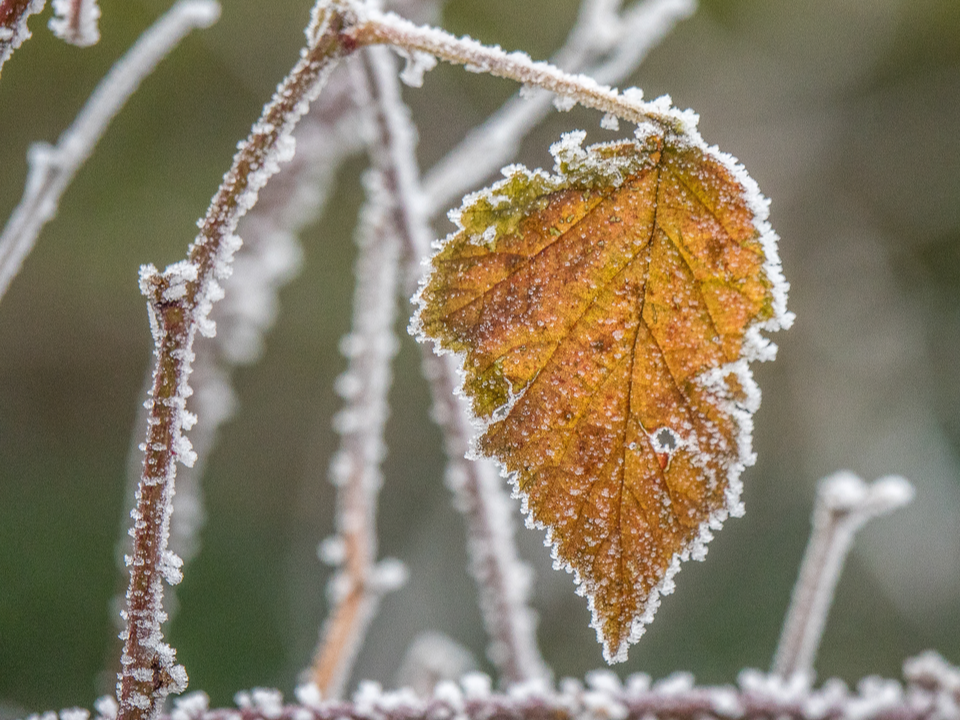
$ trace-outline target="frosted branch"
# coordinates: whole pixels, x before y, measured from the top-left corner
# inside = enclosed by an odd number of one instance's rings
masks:
[[[550,677],[536,643],[536,615],[528,605],[531,581],[531,571],[517,556],[512,518],[499,474],[491,462],[485,459],[466,460],[473,429],[462,401],[454,393],[459,384],[457,362],[451,355],[437,357],[425,344],[421,349],[424,373],[430,383],[433,406],[433,417],[443,431],[447,457],[446,483],[454,495],[455,505],[466,519],[471,572],[478,585],[481,612],[491,644],[487,654],[507,683]]]
[[[97,43],[100,38],[98,23],[101,13],[97,0],[53,0],[54,15],[49,22],[49,28],[59,38],[71,44],[82,47],[90,46]]]
[[[841,571],[856,532],[871,519],[887,514],[911,501],[914,494],[913,486],[905,479],[895,476],[881,478],[869,486],[852,473],[843,471],[824,479],[820,484],[812,520],[813,526],[771,671],[784,678],[797,678],[811,683],[814,676],[814,661]]]
[[[206,460],[215,445],[219,428],[232,417],[236,403],[231,381],[234,368],[255,363],[263,351],[263,338],[276,321],[279,291],[299,272],[302,250],[297,236],[305,227],[319,217],[329,195],[336,172],[345,158],[361,148],[361,140],[357,137],[354,105],[343,98],[350,91],[346,73],[336,73],[293,134],[297,147],[296,155],[260,193],[257,206],[240,221],[238,231],[244,242],[234,259],[232,274],[222,283],[225,295],[209,314],[218,329],[215,338],[198,337],[191,384],[195,391],[187,407],[203,420],[190,436],[198,459],[192,468],[180,468],[171,527],[171,546],[187,563],[196,550],[198,532],[204,519],[200,483]]]
[[[297,692],[303,704],[285,705],[277,691],[258,691],[240,696],[240,709],[207,710],[203,702],[193,702],[167,717],[173,720],[431,720],[456,718],[465,720],[769,720],[960,720],[960,699],[955,690],[910,677],[905,670],[905,682],[874,677],[863,680],[854,691],[839,680],[828,680],[819,690],[754,671],[742,671],[736,686],[695,686],[691,675],[677,674],[654,683],[645,675],[630,675],[622,684],[613,673],[598,671],[588,675],[585,682],[563,680],[558,691],[542,683],[519,684],[506,693],[491,693],[491,679],[479,674],[466,675],[459,683],[441,682],[430,697],[420,698],[408,689],[384,692],[374,683],[363,683],[351,701],[322,701],[306,687]],[[960,671],[937,658],[955,676]]]
[[[372,166],[365,177],[367,197],[357,235],[358,251],[352,328],[340,345],[348,360],[348,370],[337,380],[337,389],[346,404],[333,421],[340,438],[340,446],[331,465],[331,480],[338,489],[337,514],[337,535],[325,543],[324,554],[340,569],[331,581],[329,591],[333,607],[325,624],[311,670],[311,679],[325,697],[339,697],[344,689],[357,654],[382,595],[397,584],[383,584],[377,566],[376,506],[383,480],[381,466],[385,452],[384,429],[388,413],[388,393],[392,378],[391,363],[398,345],[394,332],[400,244],[394,220],[397,211],[389,146],[389,121],[379,91],[378,75],[382,70],[384,48],[373,48],[363,55],[363,68],[353,68],[359,104],[370,122],[368,146]]]
[[[46,0],[0,0],[0,72],[4,63],[21,44],[31,37],[27,24],[28,16],[42,12]]]
[[[682,113],[672,109],[669,97],[665,96],[653,102],[642,102],[642,92],[633,88],[623,93],[599,83],[591,77],[566,73],[549,63],[533,61],[523,52],[508,53],[497,47],[489,47],[469,38],[458,38],[440,29],[417,26],[394,14],[367,10],[347,32],[357,45],[388,44],[412,53],[424,53],[454,64],[464,65],[467,70],[511,79],[526,85],[537,86],[558,95],[557,99],[566,110],[578,103],[637,124],[652,122],[681,134],[694,133],[697,119],[694,113]]]
[[[131,573],[124,618],[126,625],[118,686],[119,720],[150,720],[156,716],[165,695],[185,689],[187,678],[183,667],[175,664],[175,652],[162,641],[161,624],[167,619],[162,607],[162,581],[173,584],[179,581],[182,561],[167,550],[177,460],[188,466],[197,458],[184,434],[198,419],[184,408],[191,391],[188,382],[194,357],[193,344],[197,331],[211,336],[216,330],[208,315],[213,304],[224,295],[219,282],[230,274],[232,256],[241,243],[235,232],[239,219],[256,203],[258,191],[293,154],[292,130],[319,92],[330,69],[345,52],[340,34],[344,21],[342,13],[321,1],[315,8],[307,32],[308,43],[290,74],[286,77],[234,157],[233,163],[200,225],[200,233],[190,247],[187,260],[171,265],[162,274],[150,265],[141,268],[140,288],[147,297],[157,360],[150,397],[143,467],[133,518],[133,551],[129,562]]]
[[[564,47],[552,58],[554,64],[571,72],[582,71],[602,83],[618,83],[631,74],[647,55],[680,20],[692,14],[696,6],[694,0],[648,0],[633,6],[619,18],[610,0],[596,0],[582,4],[581,18]],[[423,182],[427,214],[432,217],[447,209],[462,196],[515,157],[525,136],[551,112],[554,95],[544,90],[527,89],[510,100],[482,125],[473,130],[426,175]],[[589,66],[605,53],[607,58],[598,64]],[[608,16],[614,12],[614,23]]]
[[[464,458],[471,435],[469,420],[453,394],[455,371],[447,362],[438,360],[427,347],[423,346],[425,373],[430,381],[435,409],[447,438],[448,452],[448,477],[459,508],[467,517],[471,565],[480,590],[480,604],[486,627],[492,640],[490,655],[505,681],[515,682],[548,676],[536,643],[534,615],[527,605],[529,572],[517,559],[509,513],[498,476],[487,464],[467,462]],[[402,103],[392,59],[381,53],[371,53],[385,143],[391,152],[388,185],[396,196],[394,223],[404,245],[408,272],[407,289],[411,293],[421,272],[420,259],[427,256],[432,235],[424,214],[415,153],[415,133],[407,109]]]
[[[0,236],[0,298],[2,298],[33,246],[43,226],[55,216],[60,199],[78,170],[88,158],[111,120],[120,110],[142,81],[191,29],[210,26],[219,17],[219,4],[214,0],[180,0],[157,21],[111,69],[95,90],[72,124],[60,137],[56,146],[35,142],[28,151],[29,172],[23,197],[15,209]]]

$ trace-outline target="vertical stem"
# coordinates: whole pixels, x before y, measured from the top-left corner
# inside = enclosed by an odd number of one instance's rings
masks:
[[[177,459],[191,465],[196,456],[183,434],[197,419],[184,410],[196,333],[212,334],[215,329],[208,317],[211,307],[223,294],[218,282],[229,274],[229,264],[241,241],[233,234],[239,220],[256,202],[258,191],[292,154],[291,132],[321,88],[329,70],[348,50],[341,35],[346,18],[328,2],[319,0],[307,31],[308,43],[290,74],[286,77],[237,153],[200,226],[201,231],[189,250],[188,259],[167,268],[161,275],[151,265],[141,269],[141,288],[148,300],[157,358],[151,394],[144,462],[133,518],[134,549],[129,562],[131,575],[124,618],[126,623],[118,686],[119,720],[154,720],[166,695],[186,688],[186,672],[174,663],[175,652],[162,641],[161,625],[167,618],[162,609],[162,578],[171,583],[179,582],[181,561],[167,549]]]
[[[330,584],[335,603],[323,630],[310,673],[312,681],[326,698],[341,696],[368,626],[385,588],[377,579],[376,506],[383,480],[380,466],[384,453],[384,435],[392,362],[397,346],[394,330],[400,242],[393,221],[396,197],[389,189],[389,157],[383,132],[382,112],[370,93],[371,53],[361,53],[362,66],[353,75],[361,110],[374,127],[367,146],[372,165],[366,177],[367,197],[357,238],[358,247],[353,322],[343,348],[349,359],[349,367],[337,383],[347,405],[334,420],[342,439],[331,470],[332,481],[338,488],[336,544],[342,555],[342,567]]]
[[[534,614],[526,604],[529,570],[518,560],[501,481],[491,465],[485,462],[468,462],[465,457],[472,432],[469,421],[454,392],[456,371],[448,361],[436,358],[427,346],[423,346],[425,373],[430,382],[434,408],[446,437],[449,484],[467,521],[468,543],[473,573],[478,585],[483,619],[492,642],[490,655],[505,682],[510,683],[549,676],[536,643]],[[393,59],[382,49],[370,48],[375,94],[383,111],[377,117],[391,156],[388,187],[396,194],[394,221],[403,243],[408,274],[408,291],[412,290],[421,270],[421,259],[427,256],[432,233],[426,220],[415,153],[415,133],[406,107],[402,103]]]
[[[886,514],[910,502],[915,491],[906,479],[893,476],[882,478],[868,486],[858,477],[848,472],[840,472],[823,480],[819,488],[812,520],[813,526],[771,671],[785,678],[803,674],[811,682],[814,675],[814,662],[840,575],[855,534],[870,519]]]

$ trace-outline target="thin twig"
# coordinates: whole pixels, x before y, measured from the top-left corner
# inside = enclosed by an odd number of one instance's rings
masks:
[[[871,519],[887,514],[911,501],[915,491],[909,481],[897,476],[884,477],[868,486],[858,477],[848,472],[840,472],[823,480],[819,487],[812,520],[813,526],[771,671],[784,678],[799,677],[811,683],[814,675],[814,662],[839,577],[856,532]]]
[[[484,458],[466,460],[473,431],[465,405],[454,393],[459,384],[457,361],[451,356],[437,357],[428,345],[422,347],[422,364],[431,388],[433,418],[443,431],[447,456],[446,483],[455,496],[455,505],[466,519],[471,572],[478,585],[482,617],[491,643],[488,654],[506,684],[548,678],[550,674],[541,656],[536,639],[536,615],[528,605],[532,572],[517,557],[512,518],[500,477],[492,462]]]
[[[175,652],[162,641],[162,578],[172,585],[179,580],[181,560],[167,550],[171,505],[178,460],[189,466],[196,457],[183,434],[197,419],[185,410],[196,332],[210,335],[216,330],[208,316],[213,303],[223,296],[218,282],[229,274],[231,260],[240,242],[234,234],[239,219],[255,204],[258,191],[293,153],[292,130],[318,93],[335,62],[350,49],[343,45],[344,12],[321,0],[315,7],[307,31],[308,45],[239,149],[200,226],[200,233],[189,248],[188,259],[168,267],[162,274],[151,266],[141,267],[141,289],[148,298],[157,362],[151,394],[143,470],[134,512],[134,543],[125,617],[126,625],[117,694],[120,720],[150,720],[156,716],[165,695],[183,690],[187,679],[182,666],[175,665]]]
[[[38,13],[43,10],[46,0],[0,0],[0,72],[4,63],[23,42],[30,38],[31,34],[27,26],[27,20],[30,15]]]
[[[505,682],[512,683],[549,676],[536,644],[534,615],[527,605],[529,571],[519,562],[514,545],[509,514],[498,477],[487,463],[471,463],[464,459],[471,434],[469,420],[453,393],[456,375],[452,364],[438,359],[424,345],[425,373],[430,381],[436,416],[444,418],[441,425],[447,438],[448,464],[447,475],[459,508],[467,517],[471,565],[480,590],[482,615],[492,642],[490,655]],[[421,270],[420,261],[429,251],[431,232],[424,213],[415,154],[415,133],[406,107],[402,104],[395,70],[391,59],[381,53],[375,56],[374,75],[387,147],[390,151],[390,168],[387,174],[389,188],[396,195],[394,224],[404,244],[408,294],[414,289]]]
[[[24,194],[0,236],[0,300],[5,293],[33,246],[43,226],[55,216],[60,199],[78,170],[90,155],[111,121],[144,79],[154,70],[156,66],[192,29],[211,26],[219,16],[220,7],[216,0],[180,0],[161,19],[157,21],[111,69],[95,90],[70,127],[62,133],[56,146],[40,142],[32,144],[28,153],[29,170]]]
[[[365,178],[367,195],[357,236],[358,248],[352,329],[341,345],[350,362],[347,370],[338,380],[338,390],[347,403],[334,420],[341,437],[339,449],[331,465],[331,480],[338,487],[337,536],[326,544],[327,555],[341,568],[329,585],[333,607],[323,629],[309,676],[325,698],[341,696],[368,626],[385,591],[392,589],[377,576],[376,502],[383,481],[381,465],[385,452],[384,429],[388,411],[387,396],[392,378],[390,366],[398,345],[394,332],[400,243],[394,223],[396,195],[391,191],[389,126],[377,94],[376,75],[386,49],[372,48],[361,55],[364,65],[353,74],[359,104],[370,121],[368,149],[372,165]]]
[[[585,20],[577,25],[566,43],[551,61],[569,72],[578,72],[586,68],[585,73],[602,83],[618,83],[633,72],[646,56],[680,20],[690,15],[696,7],[694,0],[648,0],[631,7],[614,23],[618,36],[612,36],[600,21],[611,9],[585,3],[580,13]],[[513,97],[484,123],[472,131],[425,175],[423,183],[427,215],[432,217],[448,209],[450,205],[513,158],[516,154],[524,137],[550,113],[554,95],[544,90],[528,90]],[[586,67],[606,52],[611,54],[597,66]]]

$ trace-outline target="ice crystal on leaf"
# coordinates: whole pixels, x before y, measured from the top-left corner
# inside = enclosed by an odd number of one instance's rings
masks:
[[[700,141],[691,112],[677,130],[646,124],[637,130],[636,139],[582,148],[585,132],[569,133],[551,148],[557,165],[553,174],[512,166],[494,187],[470,196],[452,217],[460,227],[442,243],[420,292],[413,328],[442,352],[456,352],[463,362],[463,391],[482,430],[474,450],[498,460],[513,482],[531,524],[545,528],[558,566],[574,572],[579,592],[587,596],[608,662],[622,661],[656,611],[660,595],[670,593],[681,560],[704,557],[706,544],[728,515],[741,514],[739,475],[754,460],[750,439],[759,393],[746,362],[773,357],[773,346],[759,333],[790,325],[775,236],[766,221],[767,203],[737,161]]]

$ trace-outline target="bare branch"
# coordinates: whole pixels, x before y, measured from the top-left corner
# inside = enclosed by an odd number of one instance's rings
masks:
[[[390,365],[399,345],[394,333],[400,242],[394,223],[396,196],[391,187],[392,182],[388,124],[375,80],[377,63],[382,61],[383,48],[374,48],[362,54],[363,68],[352,68],[359,104],[370,122],[368,149],[372,165],[365,178],[367,197],[357,235],[358,253],[352,329],[341,345],[350,367],[337,381],[338,391],[347,403],[333,421],[341,437],[339,449],[331,465],[331,480],[338,487],[337,536],[326,542],[326,553],[341,570],[332,579],[329,590],[334,605],[324,626],[311,671],[311,680],[325,697],[339,697],[343,691],[366,631],[384,592],[396,586],[383,584],[377,571],[376,506],[383,479],[380,467],[385,453],[384,429],[388,411],[387,396],[392,378]]]
[[[813,665],[839,577],[856,532],[871,519],[887,514],[911,501],[914,494],[913,486],[905,479],[895,476],[881,478],[869,486],[852,473],[843,471],[824,479],[819,486],[813,517],[813,527],[771,671],[785,678],[797,676],[811,683],[815,674]]]
[[[154,70],[156,66],[192,29],[211,26],[219,16],[219,4],[214,0],[180,0],[161,19],[157,21],[111,69],[95,90],[70,127],[63,132],[56,146],[45,143],[33,143],[28,153],[29,171],[24,195],[0,235],[0,298],[2,298],[33,246],[43,226],[55,216],[60,199],[78,170],[88,158],[110,122],[145,78]]]
[[[234,234],[239,219],[255,204],[258,191],[293,153],[292,130],[317,94],[336,61],[347,52],[341,34],[344,21],[343,13],[322,0],[315,7],[307,33],[308,43],[290,74],[286,77],[237,153],[200,226],[200,233],[189,249],[188,259],[170,266],[162,274],[151,266],[141,267],[141,289],[148,298],[157,362],[151,394],[143,470],[133,517],[134,548],[130,561],[131,575],[125,614],[126,627],[117,693],[120,720],[150,720],[156,716],[165,695],[183,690],[187,680],[183,667],[174,664],[175,652],[162,641],[162,578],[171,584],[179,581],[181,560],[167,550],[171,506],[178,460],[189,466],[197,458],[183,434],[197,419],[185,410],[196,332],[211,335],[216,329],[209,317],[210,308],[224,294],[218,282],[229,276],[231,258],[241,242]]]

